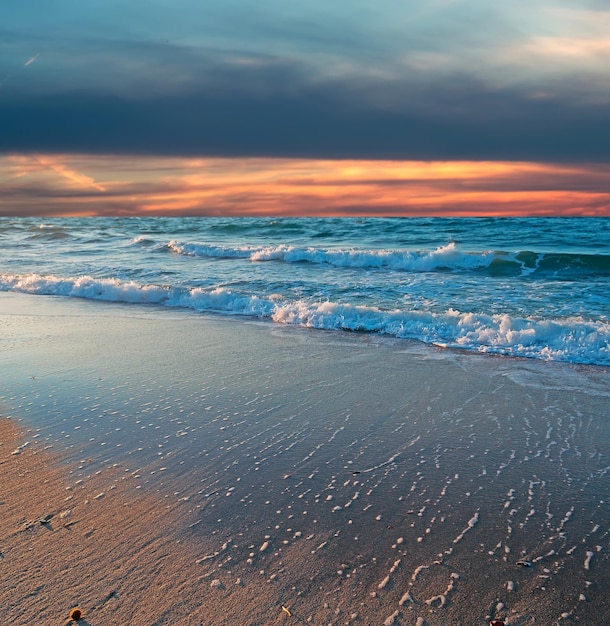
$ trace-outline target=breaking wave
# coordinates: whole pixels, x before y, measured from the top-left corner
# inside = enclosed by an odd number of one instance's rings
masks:
[[[0,278],[0,290],[126,303],[178,307],[219,314],[252,316],[279,323],[319,329],[379,333],[399,338],[412,339],[440,346],[531,358],[603,365],[610,365],[610,323],[575,317],[542,320],[501,314],[495,315],[449,309],[443,312],[408,310],[384,310],[375,307],[333,302],[313,302],[302,300],[288,300],[280,295],[260,296],[219,288],[209,289],[154,285],[116,279],[85,276],[63,278],[55,276],[2,274]]]
[[[610,275],[610,255],[545,253],[528,251],[510,252],[501,251],[461,252],[453,242],[430,251],[331,249],[287,245],[263,246],[230,246],[181,242],[173,240],[165,246],[172,252],[186,256],[209,259],[240,259],[254,262],[275,261],[294,263],[326,264],[336,267],[370,269],[376,268],[410,272],[455,271],[485,271],[491,275],[526,276],[534,274],[562,278],[581,278],[586,275]]]

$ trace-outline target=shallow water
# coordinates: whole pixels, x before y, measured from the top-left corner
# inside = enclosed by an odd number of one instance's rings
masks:
[[[569,618],[591,623],[610,613],[607,597],[610,533],[608,505],[609,380],[608,369],[459,353],[371,335],[345,335],[182,314],[57,299],[36,314],[37,298],[20,296],[22,313],[0,317],[11,343],[2,353],[3,409],[30,426],[30,441],[64,453],[74,485],[102,467],[118,465],[133,488],[158,495],[161,504],[178,503],[185,507],[184,535],[201,540],[202,552],[193,556],[207,574],[236,578],[256,577],[278,587],[278,596],[316,623],[382,623],[394,616],[395,624],[484,623],[487,615],[525,624],[561,622]]]

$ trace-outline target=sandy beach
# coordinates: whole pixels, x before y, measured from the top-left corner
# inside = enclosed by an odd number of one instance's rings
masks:
[[[68,624],[70,608],[81,607],[84,624],[188,625],[342,624],[404,626],[484,625],[499,619],[510,625],[603,624],[610,620],[610,373],[608,369],[466,353],[357,333],[334,333],[140,307],[0,293],[0,568],[0,624]]]

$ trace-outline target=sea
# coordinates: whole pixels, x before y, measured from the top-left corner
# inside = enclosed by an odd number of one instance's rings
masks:
[[[148,217],[110,218],[0,218],[0,291],[35,294],[43,307],[49,298],[75,298],[110,302],[137,311],[180,310],[203,316],[233,316],[332,332],[374,334],[453,349],[515,357],[610,367],[610,218],[170,218]]]

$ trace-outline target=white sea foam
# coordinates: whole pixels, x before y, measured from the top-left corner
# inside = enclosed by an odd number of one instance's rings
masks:
[[[460,542],[468,531],[475,527],[479,520],[479,514],[477,511],[472,518],[468,521],[467,526],[453,541],[454,545]]]
[[[0,275],[0,289],[6,291],[14,291],[42,295],[66,296],[115,302],[138,303],[162,303],[167,301],[168,293],[165,288],[151,285],[142,285],[132,281],[124,281],[112,278],[98,279],[89,276],[71,277],[66,278],[33,274],[23,276],[13,275]]]
[[[113,278],[96,278],[89,276],[64,277],[54,276],[1,274],[0,290],[45,295],[55,295],[126,303],[163,305],[224,314],[254,316],[282,324],[289,324],[318,329],[383,333],[397,338],[414,339],[444,347],[459,348],[483,352],[561,361],[601,364],[610,364],[610,323],[605,321],[589,321],[579,317],[549,320],[457,311],[453,309],[443,312],[411,310],[385,310],[375,307],[324,301],[289,300],[278,294],[262,296],[220,288],[205,289],[147,284]]]
[[[312,247],[300,247],[289,245],[263,246],[226,246],[198,243],[190,243],[173,240],[167,244],[167,248],[176,253],[188,256],[207,258],[248,259],[254,262],[271,261],[282,261],[288,263],[302,263],[325,264],[337,267],[370,268],[384,268],[399,271],[421,272],[442,269],[475,269],[488,267],[496,256],[494,252],[468,253],[459,251],[453,242],[432,251],[415,252],[400,250],[354,250],[328,249]]]
[[[584,564],[584,569],[589,571],[590,567],[591,561],[594,555],[594,551],[587,551],[586,554],[586,558]]]
[[[399,610],[395,610],[391,615],[386,618],[384,622],[383,621],[384,626],[392,626],[395,622],[395,621],[399,614]]]
[[[414,601],[410,593],[408,591],[403,594],[403,595],[399,601],[399,605],[402,606],[408,602],[410,603],[414,603]]]

